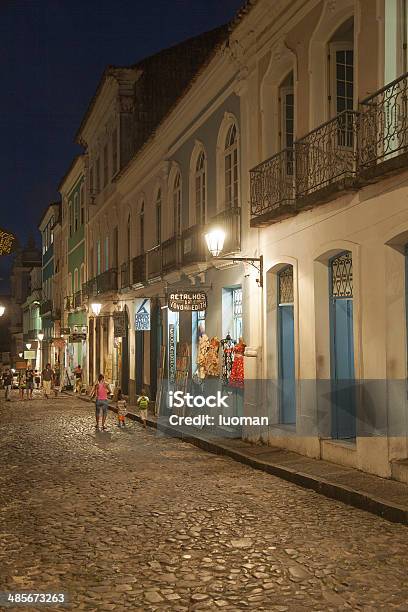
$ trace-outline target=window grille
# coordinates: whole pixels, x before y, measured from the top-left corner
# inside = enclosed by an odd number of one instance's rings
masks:
[[[293,304],[294,300],[293,277],[293,266],[290,265],[281,270],[278,275],[278,283],[279,301],[279,305],[288,304]]]
[[[333,298],[353,298],[353,279],[352,256],[350,252],[343,253],[331,260],[331,294]]]
[[[233,331],[234,337],[237,341],[242,335],[242,326],[243,328],[242,315],[243,311],[242,304],[242,288],[237,288],[232,290],[233,317]]]

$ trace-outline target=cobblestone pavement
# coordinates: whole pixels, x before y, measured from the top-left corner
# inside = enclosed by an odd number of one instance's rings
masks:
[[[115,427],[114,415],[109,415],[109,432],[94,433],[92,404],[66,397],[55,400],[0,403],[0,590],[66,591],[70,596],[69,610],[121,611],[126,610],[254,610],[259,611],[408,610],[408,528],[393,524],[222,457],[218,457],[176,440],[163,437],[132,422],[123,431]],[[30,606],[19,610],[42,610],[46,608]]]

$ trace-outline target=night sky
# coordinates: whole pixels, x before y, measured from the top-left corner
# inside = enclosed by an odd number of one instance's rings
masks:
[[[0,52],[1,80],[0,111],[1,132],[0,149],[2,182],[1,205],[2,217],[0,225],[16,233],[21,242],[25,242],[30,234],[34,233],[38,243],[37,226],[40,217],[47,204],[58,197],[57,188],[73,157],[80,149],[73,142],[76,131],[106,65],[129,65],[164,48],[229,21],[243,4],[243,0],[106,0],[0,0]],[[0,292],[5,289],[6,275],[6,260],[0,261]]]

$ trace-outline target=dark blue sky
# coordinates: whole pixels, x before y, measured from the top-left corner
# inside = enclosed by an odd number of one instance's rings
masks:
[[[2,171],[1,196],[2,226],[15,232],[21,241],[25,241],[30,233],[35,232],[41,213],[48,203],[57,197],[56,189],[78,148],[73,141],[75,133],[106,64],[127,65],[168,46],[217,26],[230,20],[242,4],[243,0],[87,0],[0,0],[0,56],[1,84],[0,107],[0,166]]]

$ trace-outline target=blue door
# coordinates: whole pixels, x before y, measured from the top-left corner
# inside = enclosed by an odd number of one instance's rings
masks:
[[[331,434],[334,439],[354,439],[356,435],[356,407],[354,361],[353,320],[353,285],[351,253],[343,253],[330,261],[330,287],[331,291],[330,302],[331,350],[331,377],[332,389],[331,404],[332,408],[331,419]]]
[[[279,392],[280,422],[283,424],[296,424],[295,369],[294,346],[294,318],[293,295],[293,266],[288,266],[278,274],[278,292],[279,296],[278,315],[278,342]]]

